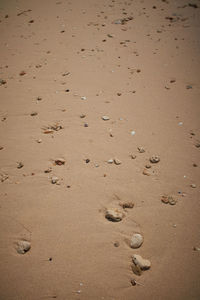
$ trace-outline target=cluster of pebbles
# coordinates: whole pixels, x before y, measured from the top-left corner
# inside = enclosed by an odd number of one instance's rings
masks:
[[[126,212],[125,214],[127,208],[131,209],[134,207],[134,203],[131,201],[127,201],[125,202],[120,202],[119,204],[122,208],[123,209],[114,208],[110,208],[105,211],[105,217],[108,221],[115,222],[119,222],[123,220],[126,216]],[[143,271],[150,269],[151,265],[150,261],[137,254],[133,254],[132,257],[132,263],[131,267],[134,274],[138,276],[140,276],[141,275]],[[137,249],[141,247],[144,241],[143,235],[141,233],[135,232],[131,237],[128,242],[130,248],[135,249]],[[139,284],[136,280],[132,278],[131,280],[131,284],[134,285]],[[119,243],[115,241],[114,245],[115,247],[119,247]]]

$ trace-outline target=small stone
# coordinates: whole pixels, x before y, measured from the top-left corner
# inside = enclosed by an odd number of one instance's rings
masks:
[[[129,156],[133,159],[136,159],[136,155],[132,154]]]
[[[197,142],[195,145],[196,148],[200,148],[200,142]]]
[[[81,100],[87,100],[87,99],[84,95],[83,97],[82,95]]]
[[[114,222],[118,222],[122,220],[124,215],[123,212],[119,211],[121,210],[115,209],[108,209],[105,214],[105,218],[109,220],[110,221]]]
[[[65,164],[65,159],[61,158],[55,160],[55,164],[60,166]]]
[[[86,159],[85,162],[88,163],[90,162],[90,159]]]
[[[151,163],[158,163],[160,161],[160,157],[156,155],[154,155],[149,159]]]
[[[80,117],[81,118],[85,118],[87,116],[85,114],[81,114]]]
[[[150,269],[151,265],[151,262],[149,260],[145,259],[143,259],[140,255],[134,254],[132,258],[134,265],[139,266],[141,270],[146,270]]]
[[[20,169],[25,165],[21,162],[18,162],[17,168]]]
[[[0,146],[0,150],[3,150],[5,148],[2,146]]]
[[[31,243],[27,241],[19,241],[17,244],[17,252],[20,254],[24,254],[29,251],[31,247]]]
[[[130,243],[130,247],[134,249],[138,248],[142,245],[143,241],[143,238],[141,234],[137,233],[135,233],[131,238]]]
[[[138,147],[139,154],[140,153],[144,153],[145,151],[146,150],[142,147]]]
[[[146,166],[144,167],[148,169],[152,167],[151,166],[150,164],[146,164],[148,165],[144,165]]]
[[[132,267],[132,270],[135,275],[141,276],[142,272],[142,271],[139,265],[134,264],[130,267]]]
[[[88,123],[84,123],[84,127],[88,127],[89,126]]]
[[[131,201],[126,201],[124,202],[120,202],[119,204],[123,209],[130,208],[130,209],[134,207],[134,203]]]
[[[107,163],[111,164],[115,161],[113,159],[109,159],[107,162]]]
[[[131,131],[131,135],[133,136],[137,133],[135,131]]]
[[[120,244],[117,240],[115,243],[114,241],[114,246],[117,247],[121,246],[120,245]]]
[[[51,183],[54,184],[58,183],[59,179],[58,177],[54,176],[51,178]]]
[[[6,80],[2,79],[0,79],[0,85],[3,85],[7,83]]]
[[[172,196],[168,196],[168,200],[170,205],[175,205],[177,203],[176,198],[175,200]]]
[[[143,175],[150,176],[150,174],[147,169],[144,169],[143,171]]]
[[[130,281],[132,286],[135,286],[137,284],[135,279],[133,277]]]
[[[193,247],[193,250],[196,251],[200,251],[200,247]]]
[[[48,173],[52,172],[52,168],[50,167],[44,171],[44,173]]]
[[[37,139],[36,142],[38,143],[42,143],[42,139]]]
[[[110,119],[108,116],[102,116],[102,120],[106,121]]]
[[[38,115],[38,113],[37,112],[33,112],[29,115],[34,116]]]
[[[26,75],[26,72],[24,71],[22,71],[18,74],[21,76],[22,76]]]
[[[192,189],[193,188],[196,188],[196,184],[192,183],[194,184],[191,184]]]
[[[193,165],[193,167],[197,167],[198,166],[195,162]]]
[[[116,165],[120,165],[121,163],[122,162],[118,159],[116,158],[115,157],[114,162]]]

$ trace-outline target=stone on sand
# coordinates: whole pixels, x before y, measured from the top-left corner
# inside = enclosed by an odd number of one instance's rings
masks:
[[[21,242],[20,240],[17,244],[17,252],[20,254],[24,254],[29,251],[31,247],[31,243],[27,241],[23,240]]]
[[[124,216],[123,212],[119,211],[121,210],[115,209],[107,209],[105,214],[105,218],[109,220],[110,221],[114,222],[118,222],[122,220]]]
[[[156,155],[154,155],[149,159],[151,163],[158,163],[160,161],[160,157]]]
[[[142,256],[135,254],[134,254],[132,258],[134,265],[139,266],[140,269],[142,270],[146,270],[150,269],[151,265],[151,262],[149,260],[142,258]]]
[[[142,245],[143,241],[143,237],[142,235],[138,233],[134,233],[132,237],[131,238],[130,243],[130,247],[134,249],[138,248]]]

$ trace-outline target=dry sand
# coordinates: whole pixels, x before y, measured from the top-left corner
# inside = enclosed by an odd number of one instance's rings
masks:
[[[146,0],[142,1],[94,0],[54,1],[0,0],[0,76],[1,80],[0,93],[0,146],[4,147],[0,151],[0,296],[1,300],[14,299],[29,300],[53,298],[66,300],[81,299],[85,300],[180,299],[200,299],[200,257],[199,178],[200,104],[200,1]],[[134,274],[131,267],[133,254],[139,254],[151,261],[151,268],[138,276]],[[122,209],[125,216],[121,222],[111,222],[105,218],[105,210],[111,208]],[[137,249],[129,248],[129,241],[134,232],[142,233],[145,242]],[[16,251],[16,242],[24,240],[31,242],[31,249],[23,255]],[[161,160],[143,173],[144,168],[152,155],[158,155]],[[172,196],[177,200],[176,206],[162,203],[161,198],[164,194]],[[133,209],[123,208],[118,205],[126,201],[134,201]],[[62,165],[54,165],[54,159],[63,158],[66,162]],[[108,164],[108,159],[120,159],[121,164]],[[51,183],[52,176],[57,176],[59,180],[56,185]],[[53,127],[58,130],[45,134],[44,130]],[[145,153],[139,153],[137,147],[144,147]],[[132,286],[130,281],[134,278],[139,284]],[[108,116],[109,120],[103,121],[101,116]],[[50,167],[51,173],[44,173]]]

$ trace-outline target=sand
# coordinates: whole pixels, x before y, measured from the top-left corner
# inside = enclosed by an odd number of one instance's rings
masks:
[[[0,300],[12,299],[29,300],[54,298],[66,300],[81,299],[85,300],[180,299],[200,299],[200,243],[199,228],[200,146],[200,107],[199,103],[200,95],[200,1],[145,0],[141,1],[96,0],[52,1],[1,0],[0,5],[0,80],[0,176]],[[151,262],[151,269],[142,272],[141,276],[134,274],[132,268],[132,257],[136,253]],[[119,210],[123,216],[119,222],[113,222],[104,217],[107,209]],[[145,242],[137,249],[130,248],[130,239],[134,233],[141,233]],[[24,255],[17,251],[18,243],[24,240],[30,243],[31,247]],[[162,197],[173,197],[176,201],[175,206],[161,202]],[[160,161],[153,164],[148,160],[154,155],[159,156]],[[126,203],[134,203],[134,207],[127,209]],[[59,159],[64,162],[59,164],[54,163]],[[131,280],[138,282],[134,287]]]

